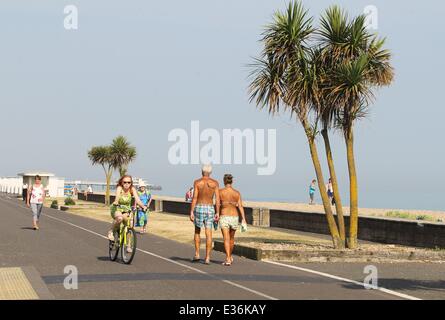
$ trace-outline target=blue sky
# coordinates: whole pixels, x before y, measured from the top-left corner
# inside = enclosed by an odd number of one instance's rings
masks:
[[[277,170],[273,176],[257,176],[256,166],[224,165],[215,167],[214,176],[220,179],[225,172],[232,172],[236,185],[248,199],[295,201],[307,201],[307,189],[314,173],[303,131],[287,114],[273,118],[249,104],[247,91],[249,70],[246,66],[262,50],[259,41],[264,25],[270,22],[273,11],[286,8],[286,1],[245,0],[241,1],[117,1],[5,0],[0,3],[0,76],[1,140],[0,175],[12,175],[28,169],[43,169],[71,179],[103,179],[101,168],[90,166],[86,151],[93,145],[109,143],[116,135],[123,134],[138,148],[139,156],[129,169],[133,175],[146,177],[152,183],[162,185],[164,194],[181,196],[200,172],[198,165],[172,166],[166,157],[171,144],[166,137],[173,128],[189,129],[191,120],[199,120],[201,128],[277,129]],[[442,99],[445,49],[443,39],[445,5],[438,1],[426,1],[407,4],[402,1],[304,1],[305,5],[318,22],[319,14],[331,4],[339,4],[353,15],[361,13],[366,5],[375,5],[379,11],[379,35],[387,37],[387,47],[393,52],[396,77],[393,85],[378,92],[369,117],[358,124],[356,131],[356,151],[360,206],[372,207],[411,208],[445,210],[443,183],[445,179],[442,120],[445,116]],[[344,147],[340,134],[333,136],[334,154],[344,202],[347,203],[348,180]],[[79,30],[65,31],[63,7],[70,3],[79,8]],[[323,145],[319,143],[319,154],[324,154]]]

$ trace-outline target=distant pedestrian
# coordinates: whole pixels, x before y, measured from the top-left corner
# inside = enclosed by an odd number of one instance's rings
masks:
[[[334,200],[334,195],[332,181],[330,177],[328,183],[326,186],[326,188],[330,203],[333,205],[335,203]]]
[[[93,193],[93,191],[91,185],[88,185],[87,189],[84,191],[85,201],[88,201],[88,195]]]
[[[148,209],[144,210],[139,206],[137,206],[137,217],[135,226],[137,227],[141,227],[141,232],[139,233],[147,233],[146,228],[148,221],[149,208],[152,200],[152,196],[150,191],[146,189],[146,186],[144,182],[139,183],[139,188],[138,195],[141,201],[147,208]]]
[[[185,196],[185,200],[186,202],[190,202],[191,203],[193,199],[194,188],[192,186],[187,192]]]
[[[35,177],[35,183],[31,187],[27,195],[27,200],[26,202],[28,207],[31,207],[33,216],[33,229],[38,231],[39,227],[39,221],[43,206],[44,201],[46,196],[46,192],[41,182],[41,178],[38,174]]]
[[[78,189],[77,185],[75,186],[74,186],[72,191],[72,195],[74,199],[78,199]]]
[[[316,180],[314,180],[316,179],[312,180],[311,185],[310,183],[309,189],[310,203],[308,204],[312,205],[315,204],[314,201],[314,197],[316,189]]]
[[[23,183],[22,190],[22,197],[23,201],[25,201],[26,203],[28,190],[28,185],[26,182],[24,185]]]

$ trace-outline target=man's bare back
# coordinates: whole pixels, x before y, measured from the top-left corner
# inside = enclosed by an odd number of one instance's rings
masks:
[[[197,204],[212,205],[213,205],[213,200],[216,193],[219,189],[219,185],[217,181],[209,177],[205,176],[194,182],[195,189],[195,193],[197,197],[196,202]]]

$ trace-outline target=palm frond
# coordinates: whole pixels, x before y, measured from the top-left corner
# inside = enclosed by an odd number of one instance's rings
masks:
[[[385,44],[385,39],[377,39],[375,36],[370,43],[367,51],[370,58],[370,74],[369,78],[372,84],[380,86],[384,86],[388,85],[393,81],[394,77],[394,70],[391,64],[391,58],[392,56],[390,51],[383,48],[384,42]]]
[[[249,88],[250,102],[255,101],[256,105],[261,109],[267,106],[269,113],[273,115],[279,112],[280,103],[280,99],[284,96],[285,86],[283,82],[283,71],[279,64],[275,63],[270,56],[270,59],[264,58],[261,59],[255,58],[255,63],[249,66],[253,69],[248,77],[252,79]]]
[[[249,76],[251,80],[249,87],[250,102],[254,101],[261,110],[267,106],[270,114],[278,113],[281,105],[292,114],[306,112],[308,106],[302,107],[308,100],[308,92],[310,85],[304,82],[308,77],[306,66],[307,53],[310,49],[310,40],[314,31],[312,24],[313,20],[300,2],[290,2],[286,12],[277,11],[274,15],[273,20],[266,28],[261,39],[264,45],[262,56],[255,59],[251,66],[252,70]],[[296,90],[307,90],[303,92],[296,92]]]

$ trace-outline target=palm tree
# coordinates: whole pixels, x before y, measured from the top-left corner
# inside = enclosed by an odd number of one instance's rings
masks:
[[[321,30],[320,34],[323,60],[328,69],[323,86],[329,105],[325,106],[325,114],[329,114],[329,123],[333,122],[343,131],[347,152],[347,157],[350,186],[350,221],[348,242],[348,247],[352,249],[357,248],[358,220],[358,188],[354,152],[354,140],[353,129],[355,121],[367,115],[368,107],[374,96],[373,91],[375,87],[388,85],[393,81],[394,71],[390,64],[391,53],[383,47],[385,40],[377,38],[366,29],[365,16],[361,15],[349,22],[346,14],[335,6],[328,9],[321,21]]]
[[[321,134],[324,141],[327,163],[332,183],[340,237],[344,244],[346,241],[346,229],[344,220],[343,207],[333,157],[329,136],[329,132],[335,125],[335,113],[336,109],[329,97],[329,89],[330,71],[335,67],[338,60],[337,44],[344,44],[349,34],[347,16],[346,12],[342,11],[338,6],[332,6],[326,10],[325,15],[321,17],[320,22],[321,27],[317,32],[322,41],[319,47],[317,58],[317,63],[322,75],[320,81],[320,88],[321,92],[320,105],[317,110],[322,127]]]
[[[131,145],[124,136],[117,136],[112,142],[111,147],[110,145],[113,166],[118,169],[119,173],[121,177],[126,174],[128,169],[128,165],[136,158],[136,148]]]
[[[96,146],[91,148],[88,153],[88,156],[92,163],[94,165],[98,164],[102,166],[104,170],[106,178],[106,185],[105,204],[110,205],[110,189],[112,174],[117,168],[121,177],[127,173],[128,164],[134,160],[136,156],[136,149],[122,136],[118,136],[113,140],[111,145],[107,146]]]
[[[308,141],[311,157],[313,163],[324,208],[333,242],[335,248],[342,248],[343,245],[326,191],[321,167],[315,142],[318,120],[312,111],[319,103],[320,96],[319,83],[319,71],[314,60],[316,53],[309,44],[314,32],[312,25],[312,18],[308,17],[308,13],[299,2],[290,2],[285,14],[279,11],[274,14],[274,21],[266,27],[262,40],[264,47],[262,55],[253,65],[254,69],[250,75],[252,79],[249,89],[250,95],[250,101],[255,101],[260,110],[267,106],[270,114],[274,115],[280,112],[280,105],[292,113],[302,125]]]
[[[110,204],[110,187],[111,179],[114,168],[111,156],[111,148],[108,146],[94,146],[88,151],[88,156],[92,163],[94,165],[98,164],[102,166],[104,170],[106,178],[106,187],[105,204],[108,205]]]

